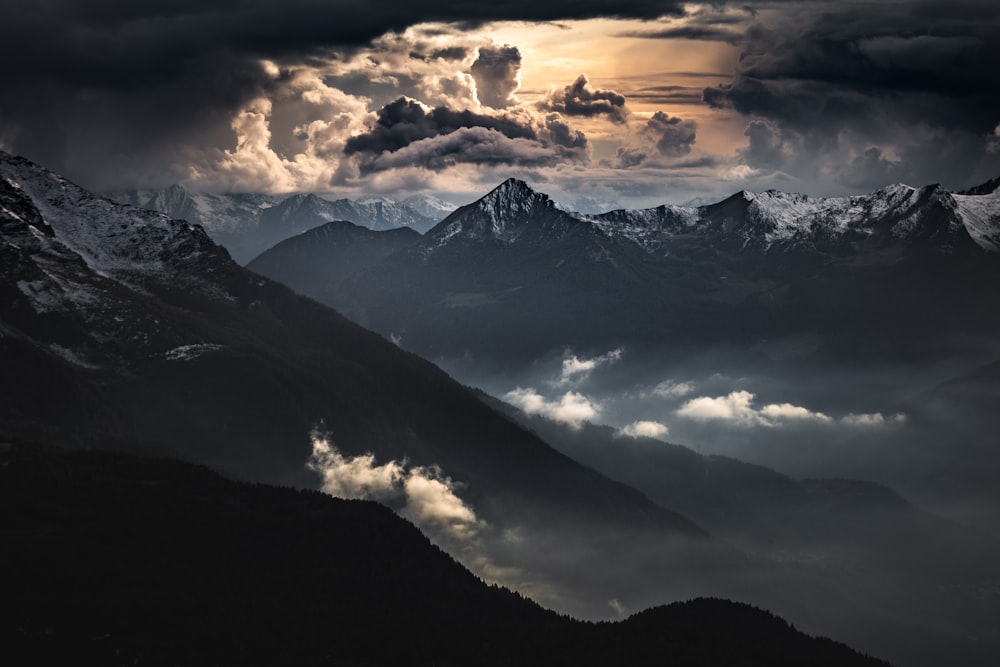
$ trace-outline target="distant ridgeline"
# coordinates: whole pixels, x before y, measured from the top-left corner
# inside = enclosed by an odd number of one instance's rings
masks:
[[[897,184],[861,197],[815,198],[779,192],[740,192],[721,202],[696,208],[671,206],[588,215],[569,213],[522,181],[510,179],[475,203],[460,208],[420,237],[403,238],[348,229],[335,222],[284,241],[247,264],[249,268],[339,309],[351,318],[386,335],[404,332],[404,346],[432,359],[473,355],[502,360],[529,361],[565,348],[605,350],[624,345],[653,348],[666,356],[692,345],[756,343],[806,335],[824,335],[835,341],[823,353],[846,359],[873,348],[886,357],[906,358],[947,337],[1000,333],[1000,313],[983,287],[1000,283],[1000,195],[995,182],[959,194],[935,186],[915,188]]]

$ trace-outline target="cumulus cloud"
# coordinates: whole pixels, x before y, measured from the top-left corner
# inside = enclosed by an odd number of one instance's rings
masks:
[[[997,30],[999,17],[958,11],[949,15],[947,29],[941,31],[935,12],[899,12],[897,6],[873,4],[847,5],[811,15],[779,12],[760,18],[749,28],[732,82],[704,89],[702,98],[711,108],[735,110],[751,119],[747,134],[750,143],[738,156],[753,169],[794,174],[797,179],[827,184],[833,181],[859,190],[881,187],[887,179],[918,183],[947,181],[955,185],[984,180],[1000,169],[998,153],[991,153],[981,138],[995,126],[1000,92],[981,83],[994,75],[992,63],[1000,62],[1000,45],[990,37]]]
[[[520,138],[511,138],[496,130],[480,127],[458,128],[446,135],[415,141],[398,150],[372,157],[364,163],[364,169],[369,172],[416,166],[435,171],[443,170],[459,164],[541,166],[555,164],[563,154],[538,141]]]
[[[629,114],[624,96],[612,90],[595,89],[585,74],[581,74],[574,82],[560,89],[550,91],[549,95],[538,104],[541,109],[562,113],[567,116],[579,116],[588,117],[605,116],[614,122],[622,124],[627,121]]]
[[[583,132],[573,129],[559,114],[553,113],[545,116],[545,125],[552,142],[560,146],[572,149],[581,149],[586,150],[589,144],[586,136]]]
[[[644,164],[651,164],[660,162],[662,158],[678,158],[690,153],[697,137],[697,122],[671,116],[661,111],[656,111],[636,134],[631,142],[618,148],[616,155],[616,165],[622,168],[629,168]]]
[[[783,168],[791,156],[791,152],[786,144],[786,139],[778,125],[770,121],[762,119],[754,119],[747,124],[744,134],[748,139],[748,145],[738,150],[738,155],[742,158],[743,164],[753,169],[764,169],[771,171]]]
[[[662,438],[668,435],[669,431],[667,426],[657,421],[642,420],[631,423],[619,431],[623,435],[633,437]]]
[[[695,388],[694,384],[690,382],[676,382],[672,380],[664,380],[656,385],[652,390],[652,394],[664,398],[677,398],[685,396],[693,392]]]
[[[765,419],[775,423],[782,421],[789,420],[814,421],[824,423],[828,423],[832,421],[830,417],[820,412],[815,412],[811,411],[806,408],[788,403],[783,403],[779,404],[770,404],[763,407],[759,412]]]
[[[656,150],[663,156],[676,157],[688,154],[696,139],[696,132],[697,124],[693,121],[670,116],[661,111],[657,111],[649,120],[643,131],[653,137]]]
[[[753,407],[754,394],[746,390],[732,391],[725,396],[694,398],[684,403],[676,413],[680,416],[700,421],[723,421],[742,426],[757,426],[774,427],[790,421],[828,423],[832,421],[830,417],[820,412],[814,412],[802,407],[787,403],[766,405],[758,410]]]
[[[574,132],[557,117],[538,119],[522,113],[493,115],[444,107],[430,108],[416,100],[402,97],[382,107],[373,126],[366,132],[352,137],[345,143],[345,154],[361,156],[361,171],[369,173],[413,166],[439,171],[461,163],[485,165],[512,164],[523,166],[541,166],[586,159],[586,136]]]
[[[580,393],[571,391],[567,392],[557,400],[549,400],[533,389],[518,387],[504,395],[503,399],[509,403],[521,409],[529,415],[540,415],[568,425],[572,428],[578,429],[586,422],[593,421],[600,413],[600,406],[595,402]]]
[[[511,106],[515,101],[514,94],[520,86],[519,74],[522,60],[520,52],[515,45],[485,46],[479,49],[478,58],[472,63],[470,72],[476,84],[477,97],[482,104],[498,110]]]
[[[429,108],[417,100],[401,97],[378,110],[376,123],[368,133],[352,137],[346,144],[345,151],[350,154],[364,152],[374,154],[396,151],[417,141],[451,133],[461,129],[477,127],[496,131],[509,138],[537,139],[534,129],[511,118],[486,115],[467,110],[459,111],[444,107]]]
[[[408,467],[406,462],[391,461],[378,465],[372,453],[346,458],[324,437],[315,432],[312,436],[313,452],[306,466],[321,476],[321,490],[337,497],[352,499],[371,499],[387,504],[433,537],[449,542],[460,542],[475,538],[486,525],[455,492],[456,484],[437,467]]]
[[[616,362],[622,357],[623,348],[617,348],[602,355],[591,358],[580,358],[575,355],[570,355],[562,360],[561,376],[556,385],[563,385],[583,379],[599,366]]]

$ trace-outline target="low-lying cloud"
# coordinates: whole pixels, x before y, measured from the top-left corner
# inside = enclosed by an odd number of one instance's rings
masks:
[[[695,388],[694,384],[690,382],[678,382],[671,380],[664,380],[656,385],[652,391],[653,395],[663,398],[679,398],[691,394]]]
[[[903,413],[898,413],[885,417],[882,413],[866,413],[858,414],[852,413],[847,415],[840,420],[844,423],[861,426],[878,426],[890,423],[904,423],[907,419],[907,415]]]
[[[622,348],[617,348],[602,355],[591,358],[581,358],[571,354],[563,359],[560,379],[557,384],[562,385],[581,380],[588,376],[594,370],[600,366],[613,363],[620,360],[623,352]]]
[[[564,423],[575,429],[579,429],[583,424],[596,418],[600,413],[600,405],[578,392],[569,391],[557,400],[549,400],[533,389],[518,387],[502,396],[504,400],[521,409],[529,415],[540,415],[558,422]]]
[[[636,437],[659,438],[666,437],[669,433],[668,427],[664,424],[657,421],[645,420],[638,420],[624,427],[620,432],[623,436]]]
[[[827,414],[789,403],[774,403],[765,405],[758,409],[753,406],[755,394],[745,390],[737,390],[723,396],[703,396],[688,400],[675,412],[679,416],[703,422],[714,421],[725,422],[744,427],[762,426],[771,428],[793,423],[831,424],[836,422],[858,426],[880,426],[891,422],[898,423],[905,421],[906,415],[899,413],[887,419],[880,413],[849,414],[837,420]]]
[[[402,516],[410,520],[428,534],[447,543],[467,541],[475,537],[486,525],[455,492],[456,484],[436,466],[409,467],[406,462],[391,461],[378,465],[372,453],[347,458],[325,437],[314,432],[312,436],[313,452],[306,466],[321,476],[321,491],[340,498],[374,500],[391,506]]]

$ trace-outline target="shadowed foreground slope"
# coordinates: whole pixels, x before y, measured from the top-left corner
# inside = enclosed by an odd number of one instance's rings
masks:
[[[0,604],[0,638],[6,654],[24,656],[20,664],[51,664],[66,661],[114,664],[566,665],[630,664],[727,665],[884,665],[829,640],[808,638],[772,615],[741,604],[703,599],[652,609],[615,624],[587,624],[559,616],[506,589],[487,586],[426,540],[416,529],[375,503],[337,500],[315,492],[233,482],[190,464],[99,452],[69,452],[41,446],[0,444],[0,540],[5,544],[0,561],[6,580]]]

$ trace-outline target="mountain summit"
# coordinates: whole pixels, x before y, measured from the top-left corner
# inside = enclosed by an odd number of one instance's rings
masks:
[[[577,222],[576,218],[558,208],[549,196],[534,190],[523,180],[509,178],[477,201],[459,208],[427,233],[428,245],[438,247],[455,240],[476,241],[489,240],[509,244],[521,237],[527,227],[546,228],[552,231],[553,227]]]

